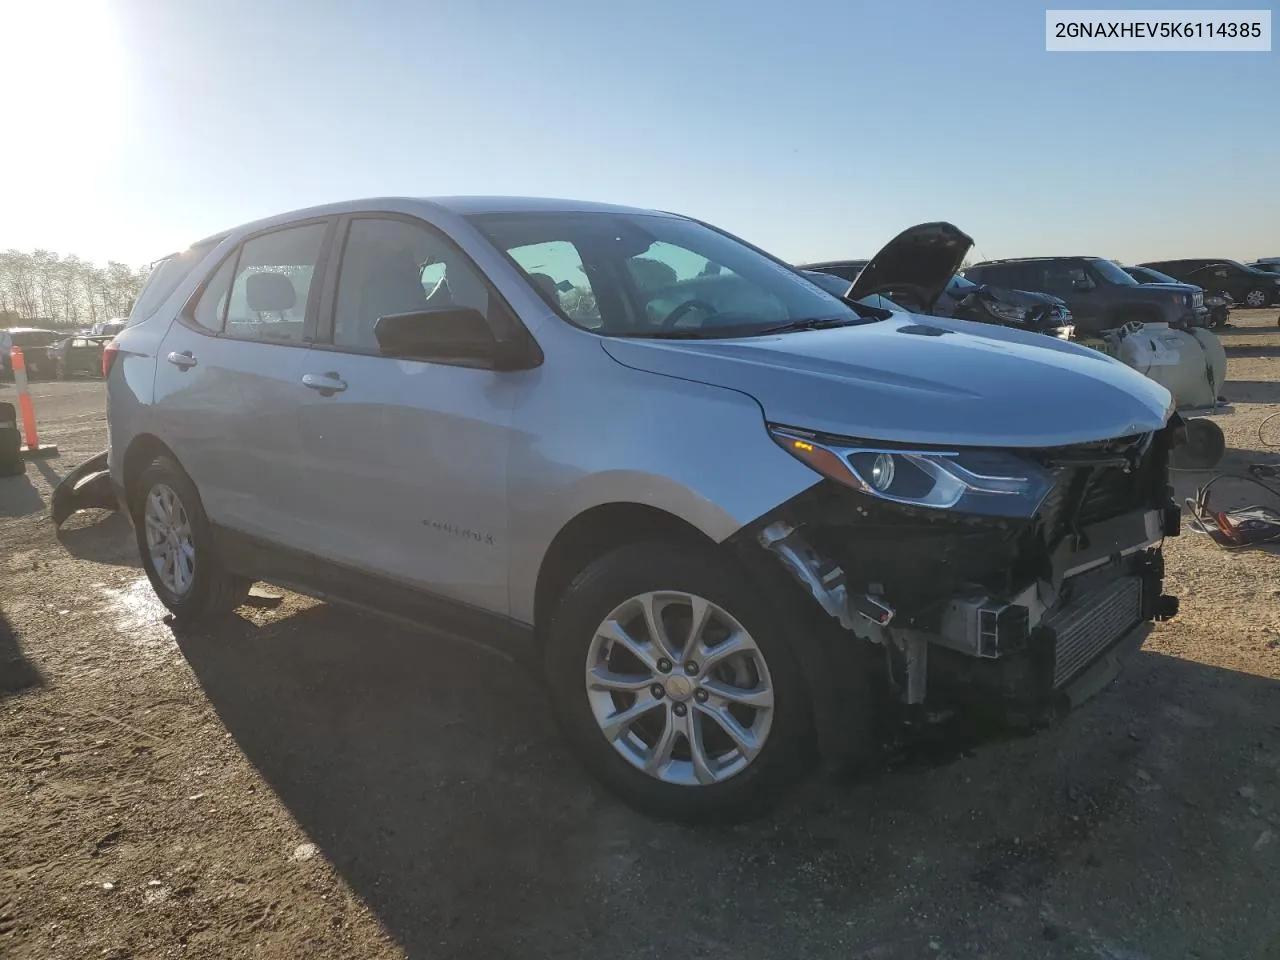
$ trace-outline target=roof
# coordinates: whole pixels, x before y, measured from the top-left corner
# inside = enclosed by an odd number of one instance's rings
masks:
[[[1038,262],[1057,260],[1104,260],[1108,258],[1092,255],[1050,255],[1044,256],[1004,258],[982,261],[965,269],[972,269],[977,267],[1009,263]]]
[[[673,217],[679,215],[655,210],[572,199],[506,196],[455,196],[433,197],[385,196],[347,200],[283,212],[223,230],[196,241],[193,246],[222,240],[231,233],[245,233],[296,220],[399,207],[409,204],[423,204],[461,216],[507,213],[605,213]]]

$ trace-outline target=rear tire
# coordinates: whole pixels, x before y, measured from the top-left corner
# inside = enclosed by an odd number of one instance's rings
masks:
[[[1261,308],[1267,306],[1271,299],[1268,291],[1261,288],[1255,288],[1246,292],[1243,299],[1243,305],[1250,308]]]
[[[167,456],[159,456],[135,478],[129,492],[129,501],[143,567],[158,597],[179,621],[191,621],[228,614],[244,602],[253,581],[227,572],[215,554],[211,527],[194,484],[178,464]]]
[[[810,695],[781,617],[745,576],[711,548],[655,542],[625,546],[595,560],[569,586],[549,624],[544,666],[556,715],[567,741],[586,768],[628,806],[657,818],[686,822],[738,822],[763,813],[801,777],[815,753]],[[638,707],[644,711],[623,725],[620,718]],[[648,624],[660,622],[657,639]],[[611,685],[595,686],[596,677]]]

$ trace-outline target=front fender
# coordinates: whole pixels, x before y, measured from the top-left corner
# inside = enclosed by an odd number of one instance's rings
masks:
[[[511,454],[508,533],[510,549],[510,608],[513,618],[533,623],[535,589],[542,560],[559,531],[583,511],[608,504],[632,503],[662,510],[695,527],[714,542],[722,542],[739,529],[818,482],[819,476],[783,451],[768,435],[762,410],[754,399],[738,391],[627,368],[609,359],[592,337],[576,362],[570,350],[550,351],[537,385],[515,406],[515,440]],[[564,363],[577,367],[569,374],[546,368]]]

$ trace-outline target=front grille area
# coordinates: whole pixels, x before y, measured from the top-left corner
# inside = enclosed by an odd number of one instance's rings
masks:
[[[1067,681],[1142,620],[1142,579],[1137,576],[1125,576],[1075,600],[1064,609],[1055,613],[1043,622],[1054,634],[1054,655],[1053,686],[1057,688]]]
[[[1039,514],[1048,542],[1055,543],[1070,530],[1111,519],[1133,510],[1154,504],[1153,472],[1162,469],[1151,444],[1129,469],[1118,465],[1071,465],[1069,458],[1109,453],[1142,444],[1147,437],[1124,438],[1109,444],[1084,445],[1051,453],[1063,455],[1063,461],[1056,469],[1058,480],[1040,508]]]

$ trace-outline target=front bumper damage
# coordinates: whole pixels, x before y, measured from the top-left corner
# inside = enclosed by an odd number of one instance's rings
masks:
[[[768,552],[839,627],[850,642],[865,641],[882,650],[883,678],[892,697],[905,704],[990,710],[1031,722],[1046,720],[1085,701],[1114,678],[1127,656],[1139,649],[1153,622],[1177,615],[1177,599],[1163,593],[1162,539],[1179,533],[1180,516],[1168,483],[1168,456],[1181,428],[1177,418],[1162,431],[1112,442],[1039,452],[1058,480],[1032,520],[986,518],[887,504],[826,480],[743,531]]]

